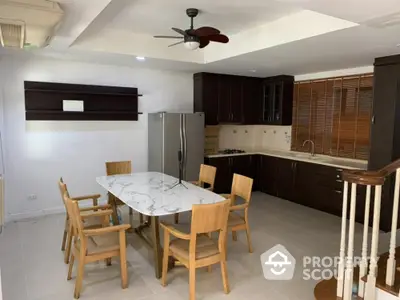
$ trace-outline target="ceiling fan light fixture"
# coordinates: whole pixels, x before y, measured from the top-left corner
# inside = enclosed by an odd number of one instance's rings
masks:
[[[184,45],[187,49],[191,50],[195,50],[199,48],[200,44],[198,41],[187,41],[189,42],[185,42]]]

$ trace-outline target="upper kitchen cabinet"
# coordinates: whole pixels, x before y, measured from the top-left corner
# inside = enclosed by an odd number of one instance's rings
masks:
[[[242,123],[242,78],[239,76],[222,75],[218,75],[218,119],[219,123]]]
[[[198,73],[194,75],[194,112],[205,112],[205,125],[218,125],[218,116],[219,112],[218,109],[219,105],[218,103],[219,85],[218,74],[206,73]]]
[[[266,78],[264,79],[260,78],[219,74],[205,73],[198,73],[194,75],[194,112],[204,112],[206,116],[206,125],[229,124],[260,124],[283,125],[291,125],[292,119],[292,109],[293,97],[294,77],[284,75]]]
[[[277,125],[292,125],[292,110],[293,100],[294,80],[294,76],[280,75],[280,76],[270,77],[265,79],[263,83],[262,106],[261,114],[262,112],[261,121],[262,124]]]
[[[207,73],[198,73],[194,75],[194,112],[204,112],[206,116],[206,125],[215,125],[223,123],[233,123],[237,124],[241,123],[243,118],[242,107],[242,77],[236,76]]]
[[[254,77],[244,77],[242,81],[242,92],[243,114],[243,123],[248,125],[257,124],[262,124],[262,113],[263,104],[262,106],[263,84],[263,79]]]

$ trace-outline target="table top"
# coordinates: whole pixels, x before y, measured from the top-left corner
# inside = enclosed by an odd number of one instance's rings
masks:
[[[163,216],[192,210],[192,204],[212,204],[226,200],[222,196],[187,182],[183,181],[184,186],[180,185],[173,187],[178,181],[177,178],[164,174],[156,172],[144,172],[140,173],[107,176],[97,177],[96,180],[101,186],[125,203],[133,209],[145,215],[152,216]]]

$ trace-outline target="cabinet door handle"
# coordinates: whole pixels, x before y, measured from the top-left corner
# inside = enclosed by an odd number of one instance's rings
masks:
[[[342,191],[336,190],[335,189],[335,193],[340,194],[342,194]]]
[[[343,180],[337,179],[336,182],[341,182],[339,183],[343,182]]]

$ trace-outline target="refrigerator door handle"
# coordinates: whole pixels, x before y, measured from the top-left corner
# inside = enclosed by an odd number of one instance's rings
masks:
[[[186,180],[186,176],[187,162],[187,140],[186,123],[186,117],[187,116],[183,115],[183,136],[184,144],[183,142],[184,148],[183,154],[184,153],[183,165],[184,163],[183,168],[184,166],[183,170],[184,180]]]

